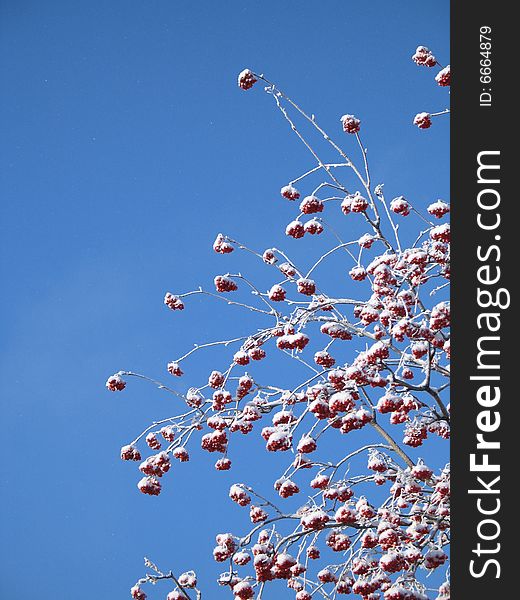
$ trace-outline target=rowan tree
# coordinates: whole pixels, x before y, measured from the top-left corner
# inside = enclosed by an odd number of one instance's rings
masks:
[[[229,235],[219,232],[212,247],[225,263],[210,288],[165,293],[164,304],[180,319],[194,296],[201,295],[251,313],[251,330],[242,336],[199,344],[166,365],[166,371],[182,385],[164,384],[138,372],[120,371],[107,380],[108,391],[123,391],[130,378],[144,379],[183,401],[183,411],[151,424],[120,451],[122,460],[140,462],[138,488],[144,494],[159,495],[173,461],[186,462],[197,448],[214,455],[217,471],[231,470],[233,458],[230,442],[234,436],[262,436],[267,452],[280,454],[280,477],[256,490],[245,481],[232,484],[228,498],[250,514],[250,531],[217,532],[213,558],[224,566],[218,584],[228,587],[234,599],[270,598],[270,581],[286,580],[288,599],[305,600],[355,594],[366,600],[399,600],[450,599],[448,581],[429,589],[427,576],[434,570],[448,571],[450,466],[435,470],[421,457],[421,448],[429,436],[448,441],[450,433],[449,382],[450,334],[449,280],[450,206],[443,200],[433,199],[424,213],[414,207],[413,199],[400,195],[388,199],[382,183],[373,181],[362,136],[363,124],[360,115],[344,114],[338,121],[341,146],[315,120],[265,76],[246,69],[239,74],[238,85],[243,91],[261,85],[313,159],[313,167],[285,183],[279,192],[283,200],[295,204],[294,219],[284,226],[286,235],[310,246],[316,237],[326,235],[334,244],[302,264],[277,247],[255,249]],[[146,599],[146,584],[164,581],[172,585],[166,600],[202,598],[195,572],[164,572],[146,558],[147,573],[130,589],[134,600]],[[255,364],[281,352],[291,364],[305,368],[306,376],[296,385],[281,385],[255,377]],[[220,349],[218,364],[208,364],[207,380],[183,384],[190,360],[212,346]],[[441,66],[431,51],[421,45],[412,57],[417,65],[436,70],[434,85],[450,86],[450,68]],[[252,259],[253,276],[232,271],[228,254],[245,251]],[[271,269],[273,285],[265,291],[255,284],[254,269]],[[418,114],[412,122],[423,130],[430,127],[433,119],[450,111]],[[303,134],[302,124],[330,149],[333,160],[322,158],[312,135]],[[343,278],[348,295],[331,294],[332,278]],[[342,271],[324,269],[327,262],[340,256]]]

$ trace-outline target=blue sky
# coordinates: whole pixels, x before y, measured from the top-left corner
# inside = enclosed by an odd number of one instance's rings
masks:
[[[239,531],[246,518],[225,498],[230,482],[250,477],[267,478],[278,462],[265,459],[259,444],[245,445],[235,473],[216,475],[208,457],[195,453],[192,464],[178,466],[159,499],[144,497],[136,490],[137,469],[118,460],[119,448],[151,421],[175,413],[171,399],[145,385],[134,382],[123,394],[110,394],[103,388],[107,376],[118,369],[131,369],[164,378],[164,365],[192,343],[246,330],[252,319],[197,300],[179,317],[161,305],[165,290],[182,291],[211,282],[214,274],[231,269],[210,248],[219,230],[260,249],[274,245],[301,252],[282,232],[295,211],[279,198],[278,188],[313,165],[260,88],[244,94],[236,85],[236,74],[246,66],[266,74],[319,119],[323,126],[343,141],[338,117],[349,111],[361,117],[375,181],[383,181],[390,196],[403,194],[419,205],[449,196],[448,120],[442,117],[425,133],[410,125],[417,111],[444,109],[447,93],[435,87],[432,71],[415,67],[410,57],[418,43],[432,47],[442,63],[449,62],[449,3],[419,4],[412,2],[290,1],[202,2],[114,0],[77,3],[3,0],[0,4],[1,150],[0,263],[2,272],[0,370],[3,425],[1,482],[3,499],[2,596],[24,600],[37,596],[57,600],[128,597],[128,588],[142,572],[142,555],[179,571],[196,566],[213,599],[227,596],[212,585],[219,568],[211,559],[216,518]],[[210,353],[189,363],[190,382],[201,381],[218,362],[218,353]],[[233,268],[245,269],[251,262],[237,256]],[[272,274],[261,273],[266,288]]]

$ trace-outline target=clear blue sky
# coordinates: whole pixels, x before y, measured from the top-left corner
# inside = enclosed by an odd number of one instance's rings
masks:
[[[0,1],[1,160],[0,239],[1,293],[2,504],[1,597],[13,599],[85,600],[128,597],[128,589],[142,571],[142,556],[148,555],[167,569],[183,570],[196,565],[211,599],[228,596],[212,584],[220,569],[210,558],[217,518],[239,532],[247,520],[225,497],[231,481],[251,478],[251,465],[265,456],[254,442],[230,474],[216,474],[208,457],[195,453],[193,464],[176,467],[159,499],[145,497],[136,490],[137,469],[118,460],[119,448],[151,420],[173,414],[172,400],[149,387],[135,382],[122,394],[110,394],[104,390],[105,377],[123,367],[164,378],[164,365],[194,342],[221,336],[223,328],[243,332],[250,319],[229,312],[211,313],[215,305],[196,302],[178,318],[161,305],[165,290],[188,290],[230,268],[210,248],[218,230],[248,242],[255,248],[296,246],[282,234],[294,211],[279,198],[278,189],[312,163],[266,97],[258,88],[246,94],[236,87],[236,74],[246,66],[265,73],[341,138],[338,118],[347,111],[360,115],[375,177],[393,195],[403,194],[420,205],[449,195],[448,120],[440,119],[425,133],[410,125],[416,112],[445,108],[448,96],[432,84],[433,72],[415,67],[409,58],[418,44],[430,46],[446,64],[449,50],[449,3],[326,1],[256,1],[92,0],[88,2],[4,0]],[[190,362],[191,383],[206,377],[218,354]],[[268,476],[271,465],[254,468],[254,477]],[[150,596],[163,599],[165,588]]]

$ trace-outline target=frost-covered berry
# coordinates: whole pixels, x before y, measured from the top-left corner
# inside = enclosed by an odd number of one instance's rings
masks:
[[[305,434],[300,440],[297,446],[297,452],[304,454],[311,453],[315,451],[317,447],[316,441],[311,437]]]
[[[280,270],[286,277],[291,278],[295,276],[297,272],[294,266],[287,262],[283,262],[279,267]]]
[[[131,445],[126,445],[121,448],[120,455],[122,460],[129,461],[141,461],[141,455],[139,451],[135,446]]]
[[[250,562],[251,558],[251,557],[248,553],[244,551],[241,551],[236,553],[233,557],[233,562],[238,565],[240,566],[244,566]]]
[[[246,351],[240,350],[235,353],[233,357],[234,363],[240,365],[244,366],[250,363],[250,358]]]
[[[305,233],[308,233],[312,235],[318,235],[322,233],[324,229],[322,224],[319,220],[315,219],[313,219],[305,223],[304,228]]]
[[[444,68],[436,75],[435,79],[439,86],[445,87],[450,86],[451,77],[450,70],[450,65],[449,65]]]
[[[296,200],[300,198],[300,193],[295,187],[290,184],[281,188],[280,192],[282,196],[283,197],[288,200],[292,201]]]
[[[228,276],[216,276],[214,280],[216,291],[221,293],[225,292],[229,292],[236,291],[238,288],[237,284]]]
[[[131,597],[135,600],[146,600],[147,596],[140,586],[136,584],[132,587],[130,591]]]
[[[424,555],[424,567],[428,569],[434,569],[438,567],[443,565],[446,561],[448,557],[442,550],[438,549],[432,549]]]
[[[300,491],[298,486],[294,482],[290,480],[285,480],[281,485],[278,491],[280,497],[285,498],[291,497],[291,496],[296,494]]]
[[[183,371],[182,371],[180,366],[179,363],[172,361],[167,364],[167,369],[170,374],[179,377],[183,375]]]
[[[167,292],[164,298],[164,304],[172,310],[183,310],[185,307],[183,301],[179,297],[174,295],[169,292]]]
[[[350,277],[355,281],[362,281],[366,278],[367,274],[365,268],[361,266],[359,266],[351,269],[349,272]]]
[[[220,232],[216,238],[213,244],[213,248],[216,253],[227,254],[233,252],[234,248],[226,239]]]
[[[437,63],[435,56],[432,54],[431,50],[424,46],[418,46],[416,51],[412,57],[412,59],[417,65],[430,67],[434,67]]]
[[[219,471],[226,471],[230,469],[231,467],[231,461],[228,457],[224,457],[222,458],[217,460],[215,464],[215,469]]]
[[[333,531],[328,537],[326,541],[327,545],[335,552],[342,552],[348,549],[351,545],[351,541],[348,535],[335,531]],[[318,577],[321,581],[321,579],[318,573]]]
[[[447,224],[440,225],[431,229],[430,232],[430,238],[435,241],[449,242],[451,238],[450,233],[450,224],[446,223]]]
[[[179,446],[173,450],[172,454],[175,458],[181,462],[188,462],[189,460],[189,454],[186,448],[182,446]]]
[[[326,350],[316,352],[314,356],[314,360],[316,364],[324,367],[325,368],[330,368],[335,364],[335,360]]]
[[[251,505],[250,510],[250,519],[252,523],[257,523],[265,521],[268,518],[268,514],[260,507]]]
[[[166,600],[187,600],[187,596],[186,595],[183,591],[179,590],[173,590],[167,595]]]
[[[322,475],[317,475],[310,483],[311,488],[316,489],[324,489],[328,487],[330,481],[330,477],[326,475],[320,474]]]
[[[305,232],[303,222],[295,220],[287,225],[285,232],[288,236],[298,239],[303,237]]]
[[[417,114],[414,118],[413,123],[415,125],[420,129],[426,129],[430,128],[432,123],[430,114],[426,112],[422,112]]]
[[[271,301],[279,302],[284,301],[286,296],[286,292],[284,288],[277,284],[272,286],[268,293],[268,296]]]
[[[300,205],[300,211],[305,214],[311,214],[318,213],[322,212],[324,208],[324,204],[320,199],[315,196],[306,196],[302,201]]]
[[[355,213],[360,213],[366,211],[369,205],[368,201],[357,191],[351,198],[350,203],[350,210]]]
[[[250,89],[257,81],[253,73],[248,69],[244,69],[238,76],[238,85],[241,89],[246,90]]]
[[[315,282],[311,279],[305,278],[300,278],[297,282],[297,288],[298,292],[305,295],[310,296],[314,294],[316,290],[316,286]]]
[[[347,505],[344,505],[337,509],[334,518],[338,523],[347,524],[352,524],[356,522],[357,516],[356,511],[352,507]]]
[[[301,517],[301,524],[304,529],[308,530],[321,529],[326,525],[329,520],[329,516],[323,510],[319,509],[315,509],[305,514]]]
[[[161,448],[161,444],[155,433],[151,432],[146,436],[145,440],[148,446],[152,449],[156,450]]]
[[[160,433],[164,439],[168,441],[169,442],[173,442],[175,438],[175,429],[171,426],[165,426],[161,428]]]
[[[445,202],[441,200],[437,200],[437,201],[429,205],[427,209],[428,213],[438,218],[442,218],[446,214],[450,212],[450,205]]]
[[[285,431],[275,429],[274,431],[270,432],[268,437],[266,446],[267,450],[272,451],[286,451],[290,449],[292,445],[291,437],[289,433]]]
[[[254,597],[254,591],[249,582],[246,581],[242,581],[238,583],[233,587],[233,593],[236,598],[242,600],[248,600]]]
[[[225,378],[225,376],[219,371],[213,370],[215,371],[212,371],[208,379],[208,383],[210,387],[216,389],[220,387],[224,384]]]
[[[393,212],[402,216],[408,216],[410,212],[410,205],[402,195],[393,199],[390,204],[390,208]]]
[[[250,496],[247,493],[242,487],[236,484],[234,484],[230,487],[229,494],[230,499],[242,507],[250,504],[251,500]]]
[[[274,265],[277,261],[278,260],[276,257],[273,249],[266,249],[263,254],[262,257],[263,261],[267,264]]]
[[[155,495],[153,496],[159,495],[161,490],[161,486],[160,482],[156,477],[152,476],[148,476],[142,478],[137,485],[138,489],[143,493],[149,495]]]
[[[184,588],[192,589],[196,587],[197,583],[197,578],[196,574],[192,571],[187,572],[183,573],[178,577],[179,584]]]
[[[122,379],[120,375],[116,374],[108,378],[106,382],[106,388],[110,391],[122,391],[126,386],[126,382]]]
[[[337,580],[336,576],[330,569],[326,568],[318,572],[317,576],[320,582],[325,583],[330,583],[334,582],[334,584]]]
[[[266,355],[265,351],[260,347],[258,346],[254,346],[254,347],[248,350],[248,354],[252,361],[253,360],[258,361],[263,359]]]
[[[373,236],[369,234],[364,234],[364,235],[360,237],[357,241],[358,245],[362,248],[366,249],[370,249],[373,244],[376,240],[377,239]]]
[[[360,131],[360,120],[353,115],[346,114],[341,117],[340,121],[341,121],[342,125],[345,133],[354,134]]]

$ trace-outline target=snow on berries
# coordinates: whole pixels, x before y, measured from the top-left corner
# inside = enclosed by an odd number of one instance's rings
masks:
[[[158,478],[153,476],[146,476],[139,481],[137,485],[138,489],[144,494],[155,496],[159,495],[161,491],[161,484]]]
[[[213,248],[216,253],[223,254],[228,254],[233,252],[234,248],[232,244],[227,241],[226,237],[219,233],[216,238],[213,244]]]
[[[390,204],[390,208],[393,212],[402,216],[409,216],[411,208],[409,204],[403,196],[400,196],[393,199]]]
[[[420,129],[427,129],[431,127],[432,122],[430,114],[426,112],[422,112],[417,114],[414,118],[413,123],[415,125]]]
[[[313,214],[322,212],[324,208],[324,203],[320,199],[315,196],[306,196],[300,204],[300,211],[305,214]]]
[[[146,600],[147,596],[140,586],[136,584],[132,587],[130,591],[131,597],[135,600]]]
[[[219,275],[214,278],[214,284],[217,292],[223,293],[228,292],[236,291],[238,288],[237,284],[230,277],[226,276]]]
[[[315,219],[311,219],[304,224],[304,229],[305,233],[308,233],[312,235],[318,235],[324,231],[323,225],[322,224],[319,220]]]
[[[288,224],[285,231],[286,235],[292,237],[296,239],[302,238],[305,233],[304,226],[302,222],[298,220],[295,220]]]
[[[312,296],[316,291],[316,286],[315,282],[311,279],[305,278],[301,278],[297,280],[297,291],[302,294],[309,296]]]
[[[304,435],[298,443],[297,447],[297,451],[302,454],[306,454],[311,453],[315,451],[317,447],[316,441],[312,437],[308,435]]]
[[[122,460],[127,461],[141,461],[141,455],[138,449],[133,445],[126,445],[121,448],[120,455]]]
[[[173,457],[175,458],[181,462],[188,462],[189,460],[189,454],[186,448],[182,446],[177,446],[172,452]]]
[[[232,501],[243,507],[251,503],[251,498],[247,492],[240,486],[234,483],[229,490],[229,496]]]
[[[120,391],[124,390],[126,386],[126,382],[125,382],[120,375],[116,374],[109,377],[106,382],[106,388],[110,391]]]
[[[424,46],[418,46],[412,58],[412,59],[417,65],[430,67],[434,67],[437,63],[435,56],[432,53],[430,49]]]
[[[450,224],[446,223],[447,224],[440,225],[431,229],[429,234],[431,239],[435,241],[449,242],[451,238],[450,233]]]
[[[167,364],[167,369],[170,374],[179,377],[183,375],[183,372],[178,362],[172,361]]]
[[[284,301],[286,297],[286,293],[285,289],[281,286],[277,284],[272,286],[268,293],[268,296],[271,301],[280,302]]]
[[[164,304],[172,310],[183,310],[185,307],[183,301],[179,297],[174,295],[167,291],[164,298]]]
[[[345,133],[354,134],[360,132],[360,124],[361,124],[360,120],[353,115],[345,114],[340,119]]]
[[[451,79],[450,70],[450,65],[449,65],[444,68],[436,75],[435,79],[439,86],[445,87],[450,86]]]
[[[257,82],[257,78],[254,76],[253,72],[248,69],[245,69],[239,73],[238,78],[238,85],[241,89],[246,90],[250,89]]]
[[[361,213],[366,211],[369,205],[368,201],[358,192],[346,196],[343,200],[341,204],[341,209],[344,214],[347,215],[351,212],[356,213]]]
[[[429,205],[427,208],[428,213],[435,217],[440,219],[445,215],[450,212],[450,205],[445,202],[441,200],[437,200],[437,201]]]
[[[295,187],[290,184],[281,188],[280,192],[282,197],[288,200],[293,201],[294,201],[300,198],[300,193]]]

